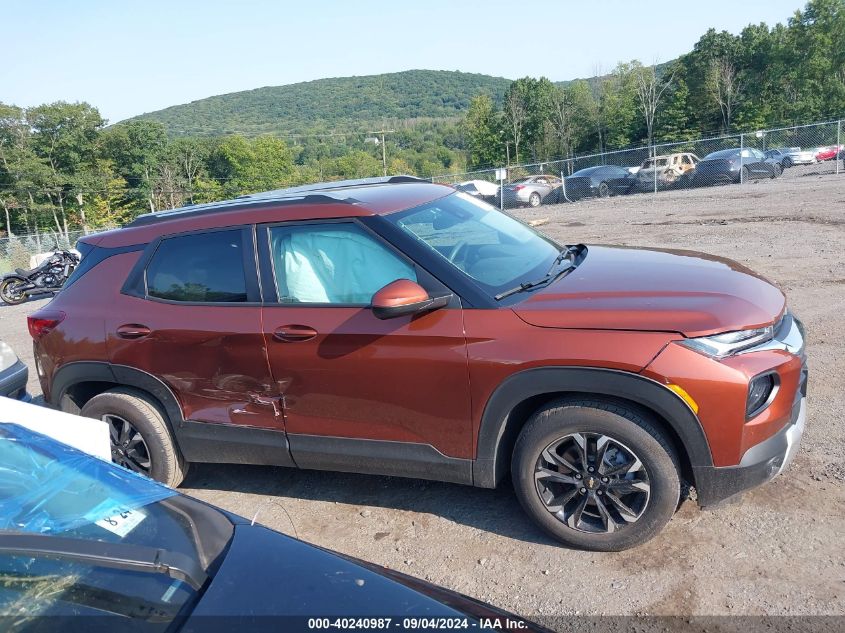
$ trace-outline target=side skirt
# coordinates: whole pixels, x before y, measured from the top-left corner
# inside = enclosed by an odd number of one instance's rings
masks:
[[[174,428],[175,439],[185,459],[190,462],[270,465],[292,467],[296,466],[290,454],[288,441],[284,432],[258,428],[185,420],[176,424]]]
[[[429,444],[309,435],[287,435],[282,431],[185,420],[177,424],[174,430],[177,442],[186,460],[190,462],[271,465],[317,470],[403,477],[432,480],[472,485],[472,460],[448,457]]]
[[[449,457],[444,455],[431,445],[426,444],[338,437],[290,434],[289,439],[291,452],[300,468],[425,479],[472,485],[472,460]]]

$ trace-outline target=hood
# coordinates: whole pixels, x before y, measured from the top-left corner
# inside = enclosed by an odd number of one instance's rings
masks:
[[[720,332],[763,326],[772,323],[785,308],[785,298],[779,289],[747,268],[730,260],[691,251],[590,246],[586,256],[577,268],[554,283],[534,293],[512,308],[520,318],[531,325],[555,328],[632,330],[678,332],[690,337],[708,335]]]
[[[249,616],[255,619],[248,628],[252,631],[280,631],[278,615],[304,619],[310,617],[431,617],[508,618],[525,622],[527,631],[546,631],[542,627],[492,606],[430,583],[369,563],[340,555],[283,535],[258,525],[239,523],[226,555],[183,631],[233,630],[231,626],[209,627],[218,618],[228,624],[225,616]]]

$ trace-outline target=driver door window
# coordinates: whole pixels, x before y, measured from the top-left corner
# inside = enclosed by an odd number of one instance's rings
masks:
[[[396,279],[417,280],[414,267],[354,222],[270,227],[270,242],[275,282],[279,304],[313,304],[368,305],[375,292]]]

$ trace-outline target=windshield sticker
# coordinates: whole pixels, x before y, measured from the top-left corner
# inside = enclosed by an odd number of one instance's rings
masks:
[[[143,511],[125,506],[111,499],[106,499],[88,513],[86,517],[100,527],[109,531],[123,538],[136,528],[147,516]]]

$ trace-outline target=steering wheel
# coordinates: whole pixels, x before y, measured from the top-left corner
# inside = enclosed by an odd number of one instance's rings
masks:
[[[464,248],[468,243],[468,239],[461,239],[453,246],[450,252],[447,257],[450,262],[454,263],[458,255]]]

